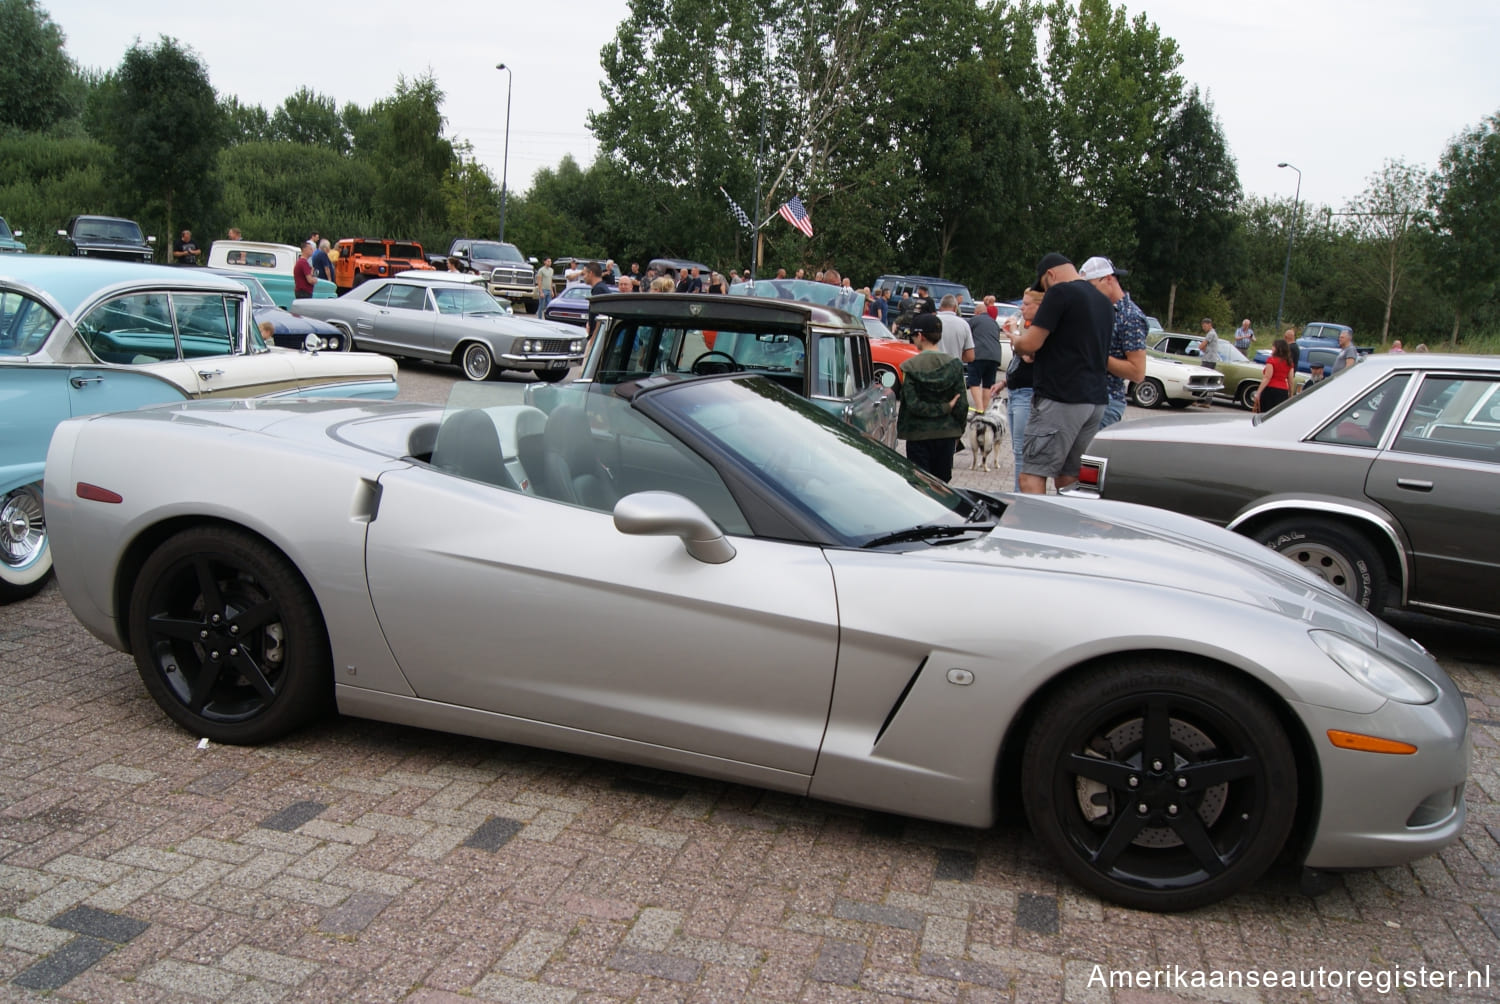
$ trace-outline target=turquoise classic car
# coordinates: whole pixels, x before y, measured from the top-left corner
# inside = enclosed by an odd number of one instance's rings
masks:
[[[207,261],[207,266],[249,274],[258,279],[277,307],[286,310],[290,308],[294,299],[293,267],[301,252],[293,245],[249,241],[219,240],[210,245]],[[332,281],[317,279],[314,286],[313,299],[333,298],[338,295],[338,289]]]
[[[24,235],[20,231],[12,231],[5,219],[0,216],[0,253],[25,253],[28,247],[17,239]]]
[[[396,397],[396,367],[389,358],[365,353],[300,351],[266,347],[254,330],[250,295],[240,282],[201,270],[65,257],[17,255],[0,260],[0,603],[16,600],[40,590],[52,568],[42,493],[44,461],[54,427],[69,417],[204,397],[344,397],[390,399]]]

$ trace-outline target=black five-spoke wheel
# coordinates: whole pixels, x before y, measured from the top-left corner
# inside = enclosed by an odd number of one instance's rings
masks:
[[[259,539],[237,530],[217,526],[185,530],[160,545],[144,563],[133,590],[130,612],[131,645],[140,674],[150,694],[171,718],[197,735],[228,743],[254,744],[277,738],[325,711],[330,705],[332,682],[328,645],[314,596],[286,559]]]
[[[1026,810],[1036,835],[1059,853],[1065,870],[1081,884],[1104,897],[1127,906],[1158,911],[1191,909],[1231,894],[1261,875],[1284,846],[1295,814],[1297,782],[1293,756],[1285,732],[1265,701],[1245,684],[1220,671],[1187,663],[1140,660],[1104,667],[1068,684],[1042,711],[1026,748],[1023,789]]]

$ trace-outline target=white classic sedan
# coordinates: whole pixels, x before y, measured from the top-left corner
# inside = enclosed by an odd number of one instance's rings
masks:
[[[1224,383],[1222,374],[1201,366],[1191,366],[1148,352],[1146,356],[1146,373],[1144,379],[1129,386],[1128,398],[1131,403],[1144,408],[1158,408],[1164,403],[1174,408],[1185,408],[1195,403],[1210,403],[1215,395],[1223,392]]]

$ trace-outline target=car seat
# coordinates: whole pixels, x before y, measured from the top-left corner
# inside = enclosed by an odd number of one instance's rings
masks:
[[[431,462],[434,467],[468,479],[516,491],[517,486],[506,469],[499,435],[491,417],[480,409],[466,409],[446,417],[440,426],[432,451]]]
[[[610,474],[597,457],[587,414],[581,406],[565,405],[555,409],[549,417],[543,436],[544,453],[539,460],[540,470],[534,470],[523,455],[522,460],[540,495],[602,511],[610,511],[618,498]]]

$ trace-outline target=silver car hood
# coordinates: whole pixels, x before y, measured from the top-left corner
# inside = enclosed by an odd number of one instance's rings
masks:
[[[919,552],[936,560],[986,564],[1134,583],[1156,590],[1164,588],[1236,602],[1293,617],[1311,627],[1323,627],[1355,635],[1375,645],[1379,621],[1323,582],[1267,548],[1240,535],[1187,516],[1145,506],[1094,499],[1009,495],[1007,510],[994,531],[974,541],[931,547]]]

